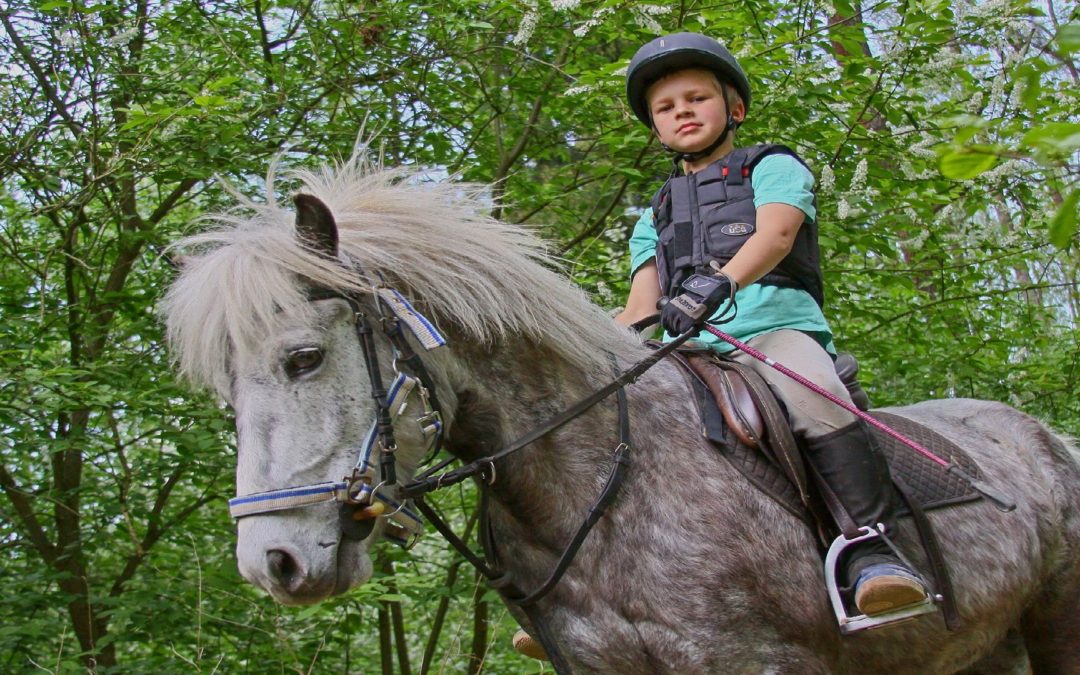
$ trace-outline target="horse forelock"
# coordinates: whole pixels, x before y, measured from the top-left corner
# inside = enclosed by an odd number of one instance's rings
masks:
[[[296,235],[293,211],[275,203],[273,173],[268,178],[266,204],[242,198],[236,210],[208,218],[215,226],[174,244],[184,255],[184,266],[166,295],[163,307],[170,345],[181,372],[196,383],[227,394],[229,355],[253,348],[259,340],[279,329],[284,310],[307,312],[306,283],[344,291],[368,291],[372,280],[381,279],[407,296],[441,326],[451,326],[467,338],[489,345],[517,334],[546,345],[578,367],[593,369],[605,363],[607,352],[630,354],[641,347],[636,338],[618,326],[557,270],[558,264],[539,238],[526,228],[489,218],[483,185],[423,181],[423,172],[375,167],[360,153],[348,161],[316,172],[300,171],[291,175],[302,191],[316,196],[329,206],[338,225],[342,265],[306,248]]]

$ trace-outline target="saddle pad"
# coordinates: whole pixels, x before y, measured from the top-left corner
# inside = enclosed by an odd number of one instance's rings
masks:
[[[943,467],[875,428],[870,428],[879,445],[886,455],[892,473],[907,489],[913,501],[926,510],[972,501],[981,497],[967,482],[946,471]],[[711,434],[714,445],[729,462],[753,484],[790,512],[807,522],[812,522],[794,487],[771,461],[759,451],[742,444],[729,430],[724,430],[725,443],[716,442],[716,436]],[[912,420],[895,414],[871,410],[872,416],[940,457],[958,465],[978,480],[983,478],[980,468],[961,448],[936,432]],[[897,494],[900,515],[906,515],[909,511]]]
[[[909,491],[914,502],[923,506],[924,510],[980,499],[980,495],[964,480],[948,472],[938,464],[877,429],[872,429],[878,443],[886,455],[893,475],[898,477]],[[959,466],[976,479],[983,480],[981,469],[959,446],[925,426],[899,415],[873,410],[872,416],[930,451],[937,456]]]

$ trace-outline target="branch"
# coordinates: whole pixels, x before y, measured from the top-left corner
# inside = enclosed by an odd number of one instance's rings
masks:
[[[154,544],[167,532],[184,521],[193,513],[218,497],[218,495],[209,491],[177,512],[176,516],[166,523],[162,523],[161,516],[170,493],[183,473],[183,469],[177,469],[168,479],[159,491],[147,521],[147,531],[132,553],[127,559],[123,569],[114,581],[109,593],[109,597],[116,597],[123,593],[125,585],[134,575]]]
[[[0,463],[0,486],[12,504],[19,518],[22,527],[32,544],[44,561],[50,566],[54,565],[58,553],[55,546],[48,538],[33,510],[30,500],[33,495],[18,488],[12,476],[4,465]]]
[[[268,89],[273,89],[275,84],[272,77],[273,65],[273,54],[269,43],[268,34],[263,14],[261,0],[257,0],[254,4],[254,10],[259,31],[259,38],[264,60],[267,66],[265,78],[265,83]]]
[[[624,177],[616,193],[610,201],[604,212],[591,224],[562,247],[561,254],[565,254],[583,240],[594,235],[607,220],[614,209],[622,199],[629,184],[629,177]],[[642,147],[633,165],[635,169],[640,166],[647,152],[651,150],[651,141]]]
[[[71,117],[66,105],[61,99],[51,84],[47,75],[34,58],[32,53],[23,41],[11,22],[7,11],[0,11],[0,20],[3,24],[6,32],[23,60],[30,69],[43,90],[46,97],[56,107],[56,111],[68,124],[76,135],[81,135],[85,130],[75,119]]]
[[[1016,293],[1025,293],[1031,291],[1065,287],[1075,288],[1079,285],[1075,282],[1064,282],[1062,283],[1034,285],[1018,288],[1009,288],[949,297],[914,306],[907,310],[899,313],[879,322],[870,328],[854,335],[852,339],[858,340],[877,331],[885,325],[909,316],[921,313],[930,308],[944,304],[974,300]]]

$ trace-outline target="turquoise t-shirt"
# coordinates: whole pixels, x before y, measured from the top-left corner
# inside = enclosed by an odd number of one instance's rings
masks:
[[[819,306],[810,294],[802,289],[755,283],[738,291],[736,298],[738,312],[734,319],[717,327],[721,330],[744,342],[756,336],[787,328],[802,331],[813,337],[831,354],[835,354],[832,333]],[[751,184],[754,190],[754,204],[756,208],[769,203],[781,203],[791,205],[803,211],[809,220],[816,218],[813,193],[814,179],[809,170],[790,155],[776,154],[767,156],[758,163],[751,174]],[[643,264],[654,259],[658,237],[654,225],[652,208],[644,211],[635,226],[630,239],[631,278]],[[722,353],[735,350],[732,346],[704,331],[694,339]]]

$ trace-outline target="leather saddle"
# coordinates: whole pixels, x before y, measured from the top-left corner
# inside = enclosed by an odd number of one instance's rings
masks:
[[[693,351],[686,353],[686,364],[708,389],[713,396],[726,424],[742,443],[757,450],[765,434],[767,421],[772,412],[761,410],[776,400],[768,389],[762,390],[761,386],[764,382],[754,371],[733,361]],[[841,352],[835,362],[836,370],[857,408],[863,411],[870,410],[870,399],[858,381],[859,364],[853,355]],[[758,403],[764,395],[773,398],[760,408]],[[769,419],[768,423],[781,423],[786,424],[786,420]]]

